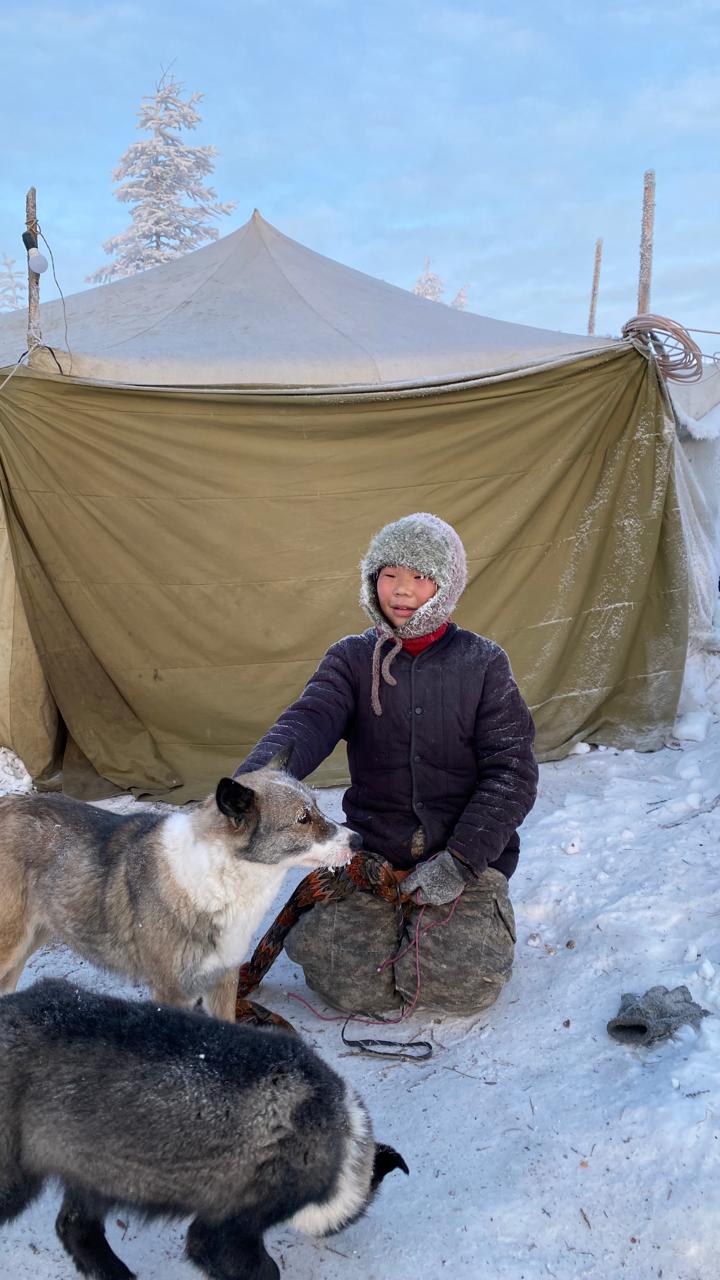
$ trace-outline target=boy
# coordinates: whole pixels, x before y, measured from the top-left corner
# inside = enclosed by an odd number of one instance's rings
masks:
[[[286,952],[303,967],[308,985],[341,1011],[382,1014],[409,1004],[468,1015],[493,1003],[511,972],[515,932],[506,883],[518,865],[518,827],[534,803],[537,784],[533,721],[514,681],[506,654],[497,644],[450,621],[467,580],[464,546],[453,528],[433,514],[415,513],[388,524],[376,534],[361,565],[361,604],[374,625],[331,646],[299,698],[261,740],[235,773],[258,768],[282,746],[294,743],[289,772],[302,779],[312,772],[342,739],[346,739],[351,782],[342,802],[348,825],[362,837],[365,851],[390,863],[412,903],[401,913],[369,894],[357,893],[342,901],[318,906],[299,921],[286,940]],[[416,935],[419,915],[422,934],[416,949],[402,945]]]

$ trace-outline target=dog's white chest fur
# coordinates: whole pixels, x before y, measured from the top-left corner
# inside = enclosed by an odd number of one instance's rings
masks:
[[[254,933],[278,892],[287,868],[283,866],[244,861],[231,854],[222,839],[197,840],[189,815],[178,813],[168,818],[161,838],[168,868],[194,910],[210,916],[217,931],[215,945],[199,963],[199,972],[236,968],[246,957]]]

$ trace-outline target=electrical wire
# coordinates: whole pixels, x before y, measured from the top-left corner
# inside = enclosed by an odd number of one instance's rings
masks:
[[[713,353],[703,353],[704,358],[712,361],[715,367],[716,372],[720,372],[720,350]],[[720,331],[711,330],[689,326],[686,327],[690,333],[700,333],[715,336],[720,336]]]
[[[37,222],[37,233],[47,247],[50,256],[53,278],[60,297],[63,311],[64,327],[64,335],[65,349],[68,353],[70,360],[70,373],[72,370],[72,353],[69,346],[68,329],[66,306],[64,295],[57,278],[54,257],[51,247],[41,228],[40,224]],[[50,350],[61,373],[65,373],[52,348],[46,348]]]
[[[703,353],[686,328],[669,318],[647,313],[635,316],[623,326],[622,333],[623,337],[638,338],[654,350],[659,371],[665,379],[671,381],[696,381],[703,377]]]

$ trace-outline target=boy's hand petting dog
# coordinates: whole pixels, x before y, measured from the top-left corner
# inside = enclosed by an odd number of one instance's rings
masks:
[[[402,893],[410,895],[417,904],[440,906],[453,902],[463,891],[467,883],[476,878],[474,872],[446,849],[419,865],[402,880]]]

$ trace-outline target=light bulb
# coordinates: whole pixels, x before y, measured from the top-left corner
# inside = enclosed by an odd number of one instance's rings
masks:
[[[44,255],[35,247],[31,247],[28,252],[28,265],[30,269],[37,274],[42,274],[48,269],[48,262]]]

